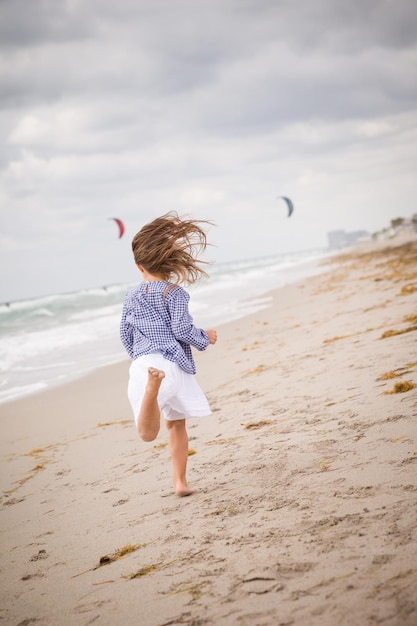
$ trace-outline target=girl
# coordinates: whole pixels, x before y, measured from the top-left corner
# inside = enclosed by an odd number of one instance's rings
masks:
[[[198,254],[206,249],[207,243],[206,234],[199,224],[210,222],[180,219],[176,212],[170,212],[144,226],[133,238],[132,245],[135,262],[143,277],[143,282],[130,290],[125,296],[120,331],[121,339],[129,355],[133,359],[129,372],[128,397],[133,410],[139,436],[145,441],[152,441],[157,437],[160,427],[160,412],[165,418],[173,467],[174,489],[177,496],[189,496],[193,491],[187,486],[186,471],[188,455],[188,437],[185,424],[185,418],[204,416],[211,413],[206,397],[195,380],[196,369],[191,346],[201,351],[217,341],[216,330],[203,330],[195,327],[188,309],[189,295],[179,284],[191,284],[206,273],[199,267]]]

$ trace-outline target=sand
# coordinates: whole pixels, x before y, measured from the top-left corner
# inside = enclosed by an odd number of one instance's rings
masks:
[[[417,380],[417,239],[362,246],[333,260],[323,274],[273,292],[267,309],[218,328],[219,342],[197,356],[198,378],[212,405],[213,416],[190,422],[189,481],[198,491],[186,499],[173,495],[165,426],[155,442],[146,444],[138,440],[126,396],[127,362],[102,369],[78,381],[1,406],[1,584],[0,623],[10,625],[221,625],[263,626],[417,625],[417,451],[416,432]]]

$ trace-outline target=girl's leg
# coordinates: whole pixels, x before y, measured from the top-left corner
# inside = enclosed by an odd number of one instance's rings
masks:
[[[165,374],[162,370],[150,367],[148,370],[148,378],[138,418],[137,425],[138,433],[142,440],[147,442],[152,441],[157,437],[160,429],[160,412],[157,400],[159,389]]]
[[[188,487],[186,477],[186,471],[188,456],[188,436],[184,419],[170,421],[166,420],[166,426],[168,431],[169,443],[173,467],[174,488],[176,495],[183,497],[191,494],[193,490]]]

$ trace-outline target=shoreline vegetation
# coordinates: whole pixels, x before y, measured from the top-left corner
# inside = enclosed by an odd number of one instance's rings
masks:
[[[271,306],[220,327],[218,345],[196,355],[198,379],[212,406],[213,416],[190,422],[189,481],[197,492],[185,500],[176,497],[171,489],[166,427],[152,445],[138,440],[126,394],[128,361],[107,366],[75,381],[1,405],[1,529],[3,546],[0,617],[4,624],[77,625],[143,624],[147,626],[212,625],[376,626],[413,626],[417,620],[417,488],[416,481],[417,351],[417,236],[411,235],[384,242],[367,243],[328,259],[329,271],[271,292]]]

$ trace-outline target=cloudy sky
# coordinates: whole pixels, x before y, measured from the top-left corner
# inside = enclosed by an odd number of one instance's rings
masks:
[[[223,261],[328,245],[325,232],[336,229],[376,231],[388,225],[391,218],[417,213],[417,11],[413,0],[120,0],[1,0],[0,6],[0,301],[135,280],[137,275],[131,259],[130,239],[143,224],[169,210],[216,222],[209,235],[215,246],[209,253],[211,260]],[[277,195],[291,196],[296,208],[290,220]],[[127,235],[119,241],[112,215],[124,219]]]

